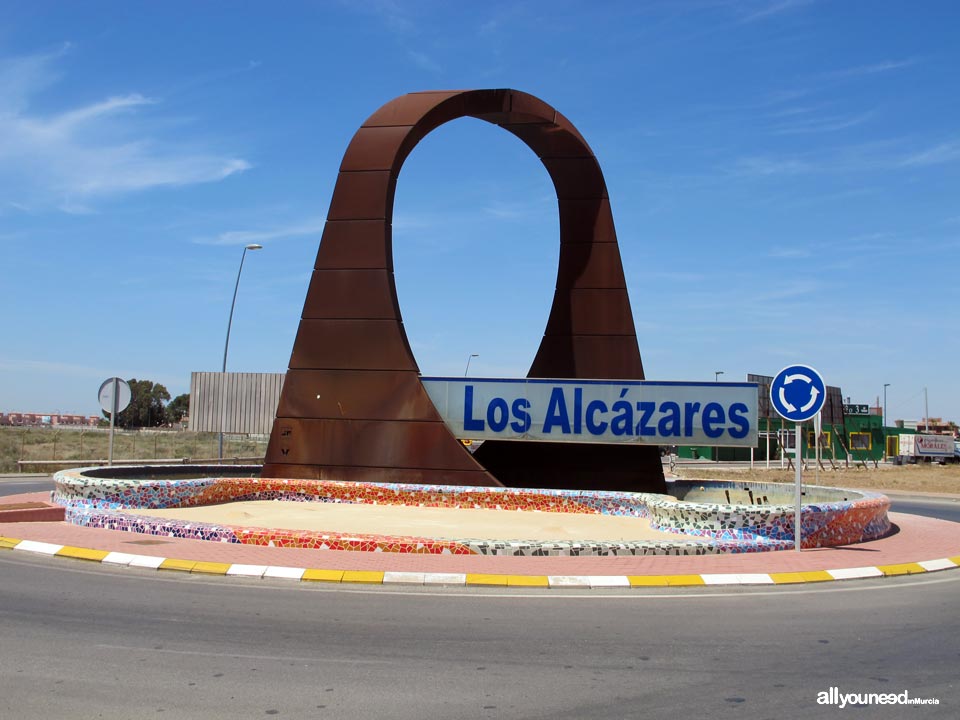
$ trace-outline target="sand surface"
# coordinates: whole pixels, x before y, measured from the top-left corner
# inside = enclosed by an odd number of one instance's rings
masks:
[[[811,461],[803,473],[803,481],[810,484],[857,489],[868,489],[882,492],[886,490],[894,491],[960,494],[960,464],[939,465],[935,464],[897,465],[881,463],[876,468],[870,462],[865,469],[862,465],[852,464],[848,467],[843,461],[837,461],[837,470],[830,469],[829,462],[825,460],[825,469],[818,472]],[[779,461],[772,462],[773,467],[768,471],[764,466],[764,461],[757,461],[755,470],[725,468],[721,465],[678,465],[674,473],[683,478],[692,480],[705,479],[764,482],[794,483],[795,469],[780,470],[776,468]]]
[[[347,533],[458,539],[563,541],[568,540],[618,541],[661,540],[680,541],[689,540],[702,542],[703,538],[660,531],[650,528],[649,521],[641,518],[603,515],[470,509],[453,509],[360,504],[306,503],[271,501],[245,501],[198,507],[157,510],[132,509],[127,512],[141,515],[245,527],[262,527]]]

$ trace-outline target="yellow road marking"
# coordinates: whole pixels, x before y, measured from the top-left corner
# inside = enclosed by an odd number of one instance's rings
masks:
[[[649,576],[627,576],[629,582],[632,587],[661,586],[667,586],[667,576],[659,576],[651,575]]]
[[[342,583],[345,571],[338,570],[307,569],[300,580],[308,581],[327,582]]]
[[[797,572],[769,573],[775,584],[783,584],[832,581],[833,577],[827,571],[801,571]]]
[[[675,586],[704,585],[705,583],[703,579],[700,575],[669,575],[665,577],[668,586]]]
[[[507,575],[507,585],[513,587],[549,587],[548,576],[535,576]]]
[[[900,563],[902,564],[880,565],[876,567],[887,576],[898,575],[913,574],[927,572],[924,568],[917,563]]]
[[[382,584],[384,575],[384,571],[345,571],[340,582],[349,583]]]
[[[502,574],[490,574],[468,573],[466,576],[466,585],[506,586],[508,585],[510,576]]]
[[[62,557],[68,557],[78,559],[94,561],[101,561],[110,553],[103,551],[69,546],[65,546],[54,555]]]
[[[197,563],[196,561],[188,561],[173,559],[166,559],[159,565],[158,569],[165,570],[173,570],[178,571],[191,572],[193,568]]]

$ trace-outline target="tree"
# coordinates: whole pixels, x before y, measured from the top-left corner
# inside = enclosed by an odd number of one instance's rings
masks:
[[[188,414],[189,408],[189,402],[190,398],[189,394],[181,394],[174,398],[165,408],[167,423],[177,423],[181,421],[184,415]]]
[[[164,425],[167,421],[165,402],[170,400],[170,394],[163,385],[147,380],[129,379],[128,383],[131,391],[131,400],[126,409],[118,413],[115,424],[119,427],[126,428],[155,427]],[[104,413],[108,419],[110,413]]]

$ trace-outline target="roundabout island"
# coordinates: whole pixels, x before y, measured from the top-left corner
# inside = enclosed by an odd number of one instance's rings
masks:
[[[349,482],[262,478],[257,466],[241,467],[231,478],[212,475],[219,467],[146,466],[138,468],[90,468],[57,472],[52,500],[65,509],[65,520],[79,526],[186,539],[274,547],[431,554],[539,556],[591,556],[698,555],[773,551],[793,548],[794,509],[790,502],[791,487],[783,484],[676,479],[667,483],[668,494]],[[890,532],[889,499],[878,493],[806,486],[802,516],[803,548],[831,547],[879,539]]]

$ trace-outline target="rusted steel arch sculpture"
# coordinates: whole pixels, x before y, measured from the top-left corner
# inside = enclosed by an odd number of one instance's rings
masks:
[[[396,182],[404,160],[423,137],[447,121],[470,116],[496,124],[520,138],[540,157],[554,184],[558,198],[561,247],[556,290],[545,333],[528,375],[532,377],[642,379],[644,375],[603,174],[589,146],[566,118],[538,98],[515,90],[413,92],[381,106],[358,130],[344,155],[316,260],[266,456],[263,476],[438,484],[664,491],[664,479],[657,447],[487,441],[472,456],[446,427],[422,386],[417,365],[404,330],[394,281],[391,226]]]

